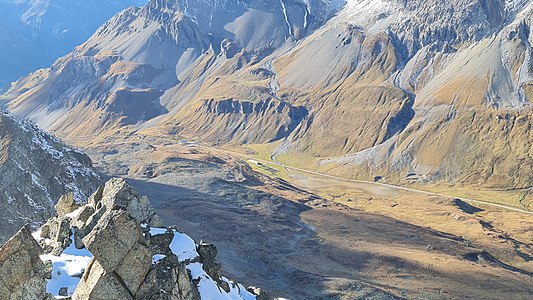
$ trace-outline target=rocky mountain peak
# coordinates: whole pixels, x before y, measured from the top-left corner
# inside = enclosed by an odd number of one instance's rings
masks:
[[[163,227],[146,197],[142,196],[124,180],[116,178],[106,182],[88,199],[85,205],[76,205],[69,196],[62,197],[58,204],[58,215],[52,218],[32,235],[27,225],[0,249],[0,299],[6,299],[97,299],[268,299],[267,295],[259,289],[245,287],[222,276],[222,266],[215,260],[217,252],[215,245],[195,241],[175,228]]]

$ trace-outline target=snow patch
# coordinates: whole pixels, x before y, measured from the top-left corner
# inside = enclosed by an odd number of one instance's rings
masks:
[[[50,255],[52,254],[41,255],[40,258],[43,261],[51,261],[53,266],[52,277],[47,284],[47,292],[48,292],[55,296],[59,296],[59,290],[64,287],[68,287],[68,295],[71,296],[74,292],[79,283],[81,276],[86,269],[93,256],[87,249],[76,249],[73,238],[71,235],[71,243],[69,247],[65,249],[60,256]],[[41,236],[39,231],[31,235],[35,236]]]

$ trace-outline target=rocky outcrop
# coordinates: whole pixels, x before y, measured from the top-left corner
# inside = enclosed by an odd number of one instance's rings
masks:
[[[286,102],[271,98],[257,101],[243,101],[235,99],[212,99],[201,101],[193,114],[180,120],[179,128],[203,132],[202,137],[206,139],[224,142],[237,141],[243,143],[250,143],[254,142],[265,143],[282,139],[290,135],[301,122],[307,117],[308,113],[307,108],[300,106],[294,106]]]
[[[29,299],[41,300],[39,299],[49,299],[46,290],[46,278],[50,278],[50,268],[40,260],[39,255],[42,254],[42,249],[33,238],[29,226],[25,226],[5,244],[0,249],[0,299],[10,300]]]
[[[81,206],[75,201],[73,193],[69,193],[65,195],[64,195],[59,198],[58,202],[55,206],[55,207],[58,217],[62,217],[74,211]]]
[[[111,179],[99,188],[90,198],[87,204],[82,206],[72,206],[71,195],[64,196],[58,204],[58,216],[51,219],[31,236],[29,227],[25,227],[0,250],[0,299],[44,299],[50,293],[56,296],[68,296],[74,300],[135,299],[186,300],[209,299],[253,299],[266,296],[263,292],[254,294],[258,289],[245,287],[222,276],[222,267],[216,260],[217,251],[214,245],[202,242],[196,244],[194,240],[173,228],[163,228],[147,198],[139,195],[124,179]],[[6,298],[10,293],[15,293],[16,298]]]

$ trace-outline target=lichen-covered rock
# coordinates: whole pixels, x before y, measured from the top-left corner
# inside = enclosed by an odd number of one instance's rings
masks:
[[[99,221],[95,228],[87,235],[83,239],[83,243],[99,262],[106,271],[115,271],[135,244],[143,238],[142,231],[139,225],[126,211],[120,210],[114,210],[105,214]]]
[[[114,209],[123,208],[127,210],[130,215],[140,223],[146,223],[152,226],[160,226],[160,221],[146,196],[142,196],[129,184],[123,178],[116,178],[107,181],[103,190],[101,201],[103,206],[105,206],[109,209]]]
[[[97,189],[88,199],[88,204],[93,207],[95,208],[99,208],[99,203],[101,202],[104,189],[105,185],[103,184],[97,188]]]
[[[71,192],[69,193],[61,196],[55,206],[55,208],[57,212],[57,217],[61,218],[79,208],[81,206],[75,201],[74,194]]]
[[[116,270],[116,273],[119,275],[123,282],[132,294],[136,293],[139,287],[144,280],[145,276],[148,272],[150,268],[152,261],[152,253],[148,247],[140,243],[136,243],[124,259]]]
[[[26,225],[15,235],[0,248],[0,299],[7,300],[34,299],[38,300],[47,298],[46,285],[46,278],[50,277],[49,270],[38,257],[42,252],[41,248],[32,236],[28,225]]]
[[[136,299],[172,300],[177,299],[197,300],[201,299],[198,290],[192,281],[191,275],[186,268],[186,264],[171,258],[165,258],[152,268],[146,277],[143,283],[137,292]]]
[[[86,223],[89,219],[95,212],[95,208],[89,205],[86,205],[81,208],[80,212],[76,215],[72,221],[72,223],[80,227],[86,224]]]
[[[58,255],[67,247],[69,246],[71,242],[70,237],[71,233],[70,226],[70,218],[61,218],[57,219],[52,223],[50,235],[51,235],[53,251],[52,252],[53,254]]]
[[[202,240],[197,247],[197,251],[200,256],[201,260],[203,264],[203,268],[210,277],[216,280],[219,285],[224,288],[225,292],[229,292],[229,287],[227,287],[227,284],[220,279],[222,275],[222,266],[216,261],[216,257],[218,252],[214,244],[204,243]]]
[[[89,217],[84,226],[81,227],[81,229],[84,234],[85,235],[91,232],[98,223],[107,210],[105,207],[100,207],[95,213]]]
[[[72,297],[73,300],[85,300],[89,299],[94,300],[102,300],[117,299],[124,300],[133,299],[131,294],[116,273],[106,271],[102,265],[100,264],[98,260],[93,260],[89,265],[76,290]]]

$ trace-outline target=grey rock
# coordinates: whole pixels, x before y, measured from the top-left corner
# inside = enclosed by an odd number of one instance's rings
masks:
[[[85,300],[89,299],[94,300],[102,300],[117,299],[124,300],[133,299],[132,295],[119,277],[115,272],[110,272],[106,271],[99,261],[94,259],[89,265],[72,297],[73,300]]]
[[[199,292],[194,284],[185,264],[173,259],[164,259],[151,269],[146,278],[140,287],[136,295],[136,299],[172,300],[175,299],[200,300]]]
[[[76,203],[74,196],[75,195],[71,192],[69,193],[61,196],[55,206],[55,208],[57,212],[57,216],[60,218],[64,217],[65,215],[70,213],[74,211],[80,207],[80,205]]]
[[[145,223],[155,225],[160,225],[160,222],[148,199],[146,196],[142,196],[125,180],[121,178],[115,178],[106,182],[102,195],[101,203],[109,209],[125,208],[128,212],[128,213],[140,223]],[[152,224],[154,223],[159,223],[159,224]]]
[[[12,300],[27,299],[43,299],[47,296],[46,287],[46,278],[50,277],[49,271],[38,256],[43,252],[41,248],[32,236],[28,224],[22,228],[22,229],[0,248],[0,299]]]
[[[224,287],[225,291],[229,293],[229,286],[225,282],[221,280],[222,270],[222,266],[216,261],[216,257],[218,252],[215,246],[212,244],[205,243],[201,241],[197,247],[197,251],[200,256],[203,266],[204,271],[212,278],[222,287]]]
[[[73,239],[75,244],[75,248],[77,249],[81,249],[85,248],[85,246],[83,242],[83,238],[84,236],[83,231],[78,228],[74,226],[73,228],[72,226],[73,235]]]
[[[137,242],[134,246],[126,256],[120,265],[116,270],[116,273],[119,275],[123,282],[133,295],[135,294],[140,286],[144,280],[146,275],[150,268],[152,260],[152,253],[148,247]]]
[[[92,206],[92,207],[96,209],[99,208],[98,205],[101,202],[104,189],[105,185],[100,185],[94,193],[90,196],[88,200],[88,204]]]
[[[90,216],[85,225],[81,228],[84,234],[85,235],[91,232],[98,223],[99,221],[106,212],[108,210],[104,207],[102,207],[96,211],[92,216]]]
[[[125,211],[113,210],[104,215],[99,221],[95,228],[87,235],[83,239],[83,243],[94,256],[106,271],[110,272],[115,271],[135,244],[143,238],[142,231],[137,222]]]
[[[69,246],[71,242],[70,235],[71,237],[70,222],[70,218],[62,218],[60,219],[56,219],[52,224],[51,229],[51,233],[52,245],[53,249],[52,254],[57,255],[63,252],[63,250]]]
[[[61,296],[68,296],[68,287],[62,287],[61,289],[60,287],[59,294]]]
[[[95,213],[95,209],[91,206],[89,205],[85,205],[78,214],[72,221],[71,224],[74,225],[81,226],[85,225],[91,216]]]
[[[169,247],[170,243],[171,243],[174,236],[173,232],[169,230],[166,233],[162,234],[152,235],[154,236],[148,235],[147,239],[149,246],[153,253],[163,254],[168,255],[166,256],[171,255],[171,251]]]

